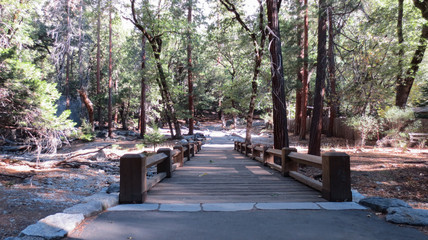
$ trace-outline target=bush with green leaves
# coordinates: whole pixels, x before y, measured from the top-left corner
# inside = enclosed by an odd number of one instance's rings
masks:
[[[3,125],[27,129],[28,136],[30,137],[32,142],[36,144],[38,151],[51,152],[55,152],[57,147],[61,144],[62,140],[67,139],[68,135],[74,127],[75,123],[68,119],[70,111],[65,111],[58,116],[56,103],[59,99],[60,95],[56,88],[56,84],[50,83],[42,79],[41,70],[32,63],[22,60],[18,55],[16,48],[0,49],[0,103],[0,121]]]
[[[86,120],[82,120],[82,124],[79,130],[79,132],[77,138],[84,141],[90,142],[95,140],[96,135],[94,130],[93,129],[91,124]]]
[[[352,127],[353,129],[358,131],[361,135],[361,146],[364,147],[365,145],[367,140],[375,136],[379,133],[381,125],[379,121],[375,117],[367,115],[363,115],[363,116],[352,117],[346,122],[348,126]]]
[[[164,142],[165,140],[165,136],[160,133],[159,129],[156,124],[152,124],[153,128],[152,132],[148,133],[144,135],[144,141],[149,144],[152,144],[154,148],[154,152],[157,145]]]
[[[406,148],[408,144],[409,137],[409,133],[415,132],[419,132],[422,127],[421,121],[416,119],[413,110],[410,108],[406,108],[404,109],[396,107],[391,107],[381,112],[381,116],[384,121],[384,129],[387,130],[383,133],[386,135],[384,138],[385,145],[390,145],[394,147]]]

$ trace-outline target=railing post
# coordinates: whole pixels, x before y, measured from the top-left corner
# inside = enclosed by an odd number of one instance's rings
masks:
[[[202,150],[202,141],[197,141],[198,147],[198,152]]]
[[[241,144],[241,149],[240,150],[241,154],[245,154],[244,153],[246,147],[244,147],[245,143],[243,142],[239,143]]]
[[[274,163],[274,155],[272,154],[267,153],[268,148],[266,148],[266,150],[264,152],[264,165],[267,165],[267,163]]]
[[[238,142],[234,141],[234,150],[237,150],[237,143]]]
[[[257,145],[252,145],[251,155],[251,159],[254,160],[255,160],[255,156],[256,158],[255,154],[256,150],[255,149]]]
[[[297,149],[295,148],[284,148],[286,147],[282,148],[281,163],[282,168],[281,173],[284,176],[289,176],[289,172],[292,171],[297,171],[298,169],[298,164],[290,159],[288,156],[291,152],[297,152]]]
[[[248,156],[249,150],[248,146],[249,146],[246,142],[245,144],[245,154],[244,152],[245,156],[249,157]]]
[[[185,146],[187,149],[185,152],[184,156],[187,157],[188,162],[190,159],[190,143],[189,142],[186,144],[182,146]]]
[[[267,165],[268,156],[266,155],[268,155],[266,151],[267,151],[268,147],[267,146],[263,146],[262,144],[262,148],[263,148],[261,155],[262,154],[261,156],[263,160],[263,164],[266,165]]]
[[[184,163],[184,147],[181,145],[177,145],[172,148],[175,149],[176,149],[180,151],[178,159],[179,165],[181,167],[183,167]]]
[[[342,201],[352,201],[351,185],[350,168],[350,158],[348,154],[337,152],[329,152],[322,155],[322,196],[329,201],[337,202]]]
[[[195,144],[194,142],[189,143],[192,145],[192,151],[191,154],[192,152],[192,157],[194,157],[196,153]]]
[[[157,173],[164,172],[166,173],[166,177],[169,178],[172,176],[172,165],[171,152],[172,150],[168,148],[161,148],[159,149],[158,149],[157,153],[163,153],[168,156],[167,157],[166,159],[157,165]]]
[[[147,194],[146,181],[146,156],[142,154],[124,154],[120,159],[120,186],[119,203],[142,203],[146,200]]]

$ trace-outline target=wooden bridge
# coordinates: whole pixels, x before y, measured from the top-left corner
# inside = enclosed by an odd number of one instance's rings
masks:
[[[290,151],[270,149],[249,145],[244,148],[244,144],[235,142],[234,149],[228,145],[205,145],[201,152],[200,144],[190,144],[186,146],[177,146],[174,150],[168,149],[159,149],[158,154],[147,158],[141,154],[125,155],[121,158],[121,178],[120,203],[209,203],[276,202],[317,202],[329,200],[334,201],[351,201],[350,182],[342,179],[339,185],[336,180],[323,176],[325,182],[329,181],[334,183],[323,183],[308,179],[300,178],[305,184],[285,175],[292,175],[296,178],[297,172],[291,171],[284,171],[281,165],[274,164],[272,159],[283,154],[290,154]],[[338,195],[341,199],[335,197],[331,198],[326,192],[330,186],[344,192]],[[155,177],[147,179],[146,174],[147,168],[157,165],[158,173]],[[321,157],[307,155],[309,160],[319,164],[324,161]],[[295,170],[293,166],[298,166],[283,161],[284,166],[289,166]],[[291,160],[287,155],[281,158]],[[349,156],[348,159],[348,173],[344,173],[349,175]],[[294,158],[300,154],[292,153]],[[261,163],[252,159],[258,159]]]

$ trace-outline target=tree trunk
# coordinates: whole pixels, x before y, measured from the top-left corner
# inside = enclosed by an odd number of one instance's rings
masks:
[[[247,24],[243,21],[241,16],[236,9],[235,5],[228,0],[220,0],[220,1],[228,11],[232,12],[235,16],[235,18],[245,31],[247,32],[253,43],[255,56],[254,61],[254,66],[252,82],[252,90],[250,99],[249,108],[246,119],[247,120],[246,129],[246,134],[245,141],[247,144],[251,144],[251,132],[253,120],[256,99],[258,91],[257,79],[260,72],[260,68],[263,54],[264,43],[266,38],[266,34],[264,30],[264,16],[263,1],[259,0],[259,17],[258,15],[259,24],[260,42],[257,38],[258,34],[259,33],[251,31]]]
[[[300,48],[300,52],[297,57],[297,73],[296,96],[295,113],[294,122],[294,127],[293,131],[295,136],[299,136],[300,128],[302,113],[301,104],[302,100],[303,80],[303,70],[304,48],[304,21],[300,22],[300,18],[301,18],[304,7],[304,0],[299,0],[298,11],[298,16],[299,22],[297,25],[297,44]]]
[[[266,36],[264,29],[264,18],[263,13],[264,11],[262,1],[259,1],[259,31],[261,35],[258,43],[257,41],[256,34],[248,32],[252,38],[253,42],[255,55],[254,60],[254,66],[252,84],[252,91],[250,101],[249,108],[247,116],[246,135],[245,141],[247,144],[251,144],[251,132],[253,121],[256,99],[258,92],[258,87],[257,80],[260,73],[260,69],[263,57],[263,49],[265,44]]]
[[[316,83],[315,88],[314,107],[310,131],[310,136],[308,149],[308,153],[312,155],[320,155],[321,137],[322,126],[323,104],[324,93],[326,73],[327,62],[326,49],[327,32],[326,17],[326,0],[319,0],[319,8],[318,31],[318,39],[317,62],[317,70]]]
[[[101,49],[100,42],[101,42],[100,38],[101,18],[101,5],[100,7],[101,0],[98,0],[98,4],[97,9],[98,13],[97,20],[97,48],[96,61],[97,59],[96,66],[96,80],[97,108],[97,117],[99,128],[102,129],[103,127],[101,109]]]
[[[308,7],[307,0],[303,0],[304,2],[304,7],[305,11],[304,16],[304,25],[302,49],[303,51],[303,59],[302,76],[301,105],[300,118],[301,122],[300,124],[299,139],[303,141],[306,137],[306,125],[307,113],[308,91],[308,83],[309,79],[308,72]]]
[[[69,110],[70,108],[70,55],[67,51],[66,53],[66,59],[67,57],[66,64],[66,74],[65,89],[66,105],[66,109]]]
[[[194,112],[193,93],[193,89],[192,62],[191,41],[191,35],[192,13],[192,0],[189,0],[188,3],[188,29],[188,40],[187,38],[188,43],[187,47],[188,73],[188,97],[189,111],[190,117],[188,120],[189,127],[189,131],[188,133],[189,135],[193,135],[194,127]]]
[[[88,113],[89,121],[92,127],[94,126],[94,111],[93,104],[89,98],[86,91],[82,86],[80,89],[81,90],[77,90],[80,96],[80,97],[86,108]]]
[[[187,68],[188,72],[188,104],[190,117],[188,120],[189,127],[189,131],[188,133],[189,135],[193,135],[194,125],[194,115],[193,94],[193,87],[192,62],[191,41],[191,35],[192,13],[192,0],[189,0],[188,3],[188,37],[187,42],[188,40],[187,51],[187,56],[188,64]]]
[[[420,35],[419,45],[413,56],[409,67],[404,78],[401,82],[397,84],[396,93],[396,106],[403,108],[406,106],[407,102],[414,80],[419,69],[419,66],[423,59],[425,51],[427,47],[428,31],[428,25],[424,23],[422,30],[421,37]]]
[[[336,116],[337,107],[336,80],[335,55],[334,57],[334,37],[335,35],[333,30],[334,24],[332,16],[333,12],[332,7],[328,7],[328,25],[329,23],[328,29],[329,33],[328,35],[329,39],[328,48],[328,73],[330,85],[330,92],[329,96],[330,96],[329,102],[330,112],[329,123],[327,135],[329,137],[333,137],[334,123]]]
[[[70,33],[71,29],[70,16],[70,5],[69,0],[67,0],[66,5],[67,3],[67,31],[67,35],[65,51],[66,57],[66,75],[65,90],[66,104],[66,108],[67,110],[70,109],[70,52],[69,54],[70,48]]]
[[[271,57],[271,74],[272,88],[273,110],[273,122],[274,128],[273,132],[274,136],[274,149],[281,149],[289,146],[287,127],[287,118],[284,83],[281,44],[279,24],[278,14],[279,8],[279,4],[277,0],[267,0],[267,7],[269,39],[269,49]]]
[[[108,136],[112,138],[112,89],[113,85],[112,76],[112,6],[110,1],[109,18],[109,73],[108,92]]]
[[[142,57],[141,68],[142,72],[141,83],[141,88],[140,109],[140,127],[139,125],[141,139],[142,137],[143,139],[146,132],[146,120],[145,122],[146,116],[145,106],[146,94],[146,86],[145,71],[144,73],[145,68],[146,54],[145,48],[146,44],[146,38],[143,33],[142,36],[142,51],[141,55]]]
[[[174,106],[166,80],[166,78],[161,62],[162,41],[161,36],[163,35],[154,35],[148,33],[143,25],[141,25],[137,19],[135,9],[135,0],[131,0],[131,8],[133,20],[129,19],[146,37],[150,44],[152,48],[155,60],[156,67],[160,76],[156,80],[159,86],[161,92],[161,96],[166,106],[166,114],[169,115],[170,121],[173,121],[176,132],[176,136],[177,138],[181,137],[181,131],[174,107]]]

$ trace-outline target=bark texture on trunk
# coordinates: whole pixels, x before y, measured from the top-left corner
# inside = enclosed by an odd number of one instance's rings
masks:
[[[312,155],[320,155],[321,138],[322,126],[323,104],[324,93],[325,89],[326,70],[327,64],[326,46],[327,36],[327,28],[326,19],[327,15],[326,0],[319,0],[319,8],[318,31],[318,38],[317,61],[317,72],[315,88],[314,107],[310,131],[310,136],[309,140],[308,153]]]
[[[282,56],[278,14],[279,8],[279,4],[277,0],[267,0],[267,14],[268,20],[269,42],[269,48],[271,59],[271,74],[272,88],[273,110],[273,119],[274,149],[281,149],[289,146],[287,127],[287,117],[285,97]]]
[[[86,91],[82,86],[81,89],[77,90],[81,99],[84,104],[86,108],[88,113],[89,121],[92,127],[94,126],[94,111],[93,104],[88,95]]]
[[[246,134],[245,141],[247,144],[251,144],[251,133],[253,121],[256,99],[258,92],[258,84],[257,82],[260,71],[261,64],[263,55],[263,50],[265,43],[266,38],[266,34],[264,30],[264,13],[263,4],[261,0],[259,0],[259,16],[258,14],[259,27],[258,32],[251,31],[247,24],[243,21],[241,16],[236,9],[235,5],[228,0],[219,0],[225,6],[228,11],[232,12],[235,16],[235,18],[241,26],[247,33],[251,39],[254,47],[254,51],[255,55],[254,60],[253,77],[251,83],[251,95],[249,103],[249,109],[246,118]],[[258,39],[257,35],[260,35],[259,39]]]
[[[191,35],[192,13],[192,0],[189,0],[188,5],[189,3],[188,10],[188,26],[189,24],[188,35],[187,55],[188,63],[188,101],[190,117],[188,120],[189,130],[189,135],[193,135],[194,127],[194,113],[193,92],[193,84],[192,63],[192,56],[191,39]]]
[[[108,91],[108,136],[112,138],[112,86],[113,82],[112,77],[112,8],[111,3],[110,1],[109,20],[109,72]]]
[[[302,79],[301,102],[300,120],[301,122],[300,124],[299,139],[303,141],[306,137],[306,123],[307,113],[308,91],[308,83],[309,79],[308,72],[308,7],[307,0],[303,0],[304,8],[304,20],[303,43],[303,48],[302,46],[303,54],[303,58]]]
[[[101,0],[98,0],[97,11],[98,11],[97,22],[97,44],[96,65],[96,84],[97,104],[97,118],[100,129],[104,128],[103,127],[102,117],[101,110],[101,45],[100,47],[101,41],[100,33],[101,23]]]
[[[329,31],[328,38],[328,73],[330,86],[329,99],[329,103],[330,113],[328,129],[327,136],[329,137],[333,137],[334,124],[338,105],[337,101],[336,86],[336,68],[335,64],[334,45],[334,35],[335,37],[334,28],[334,24],[332,14],[333,16],[333,11],[332,7],[328,7],[328,33]]]
[[[145,122],[146,116],[145,106],[146,96],[146,82],[144,70],[145,70],[146,53],[145,49],[146,45],[146,38],[143,34],[142,37],[142,51],[141,56],[142,60],[141,65],[142,74],[141,81],[141,86],[140,107],[140,117],[139,121],[140,123],[139,127],[140,131],[140,137],[143,138],[146,133],[146,120]]]

